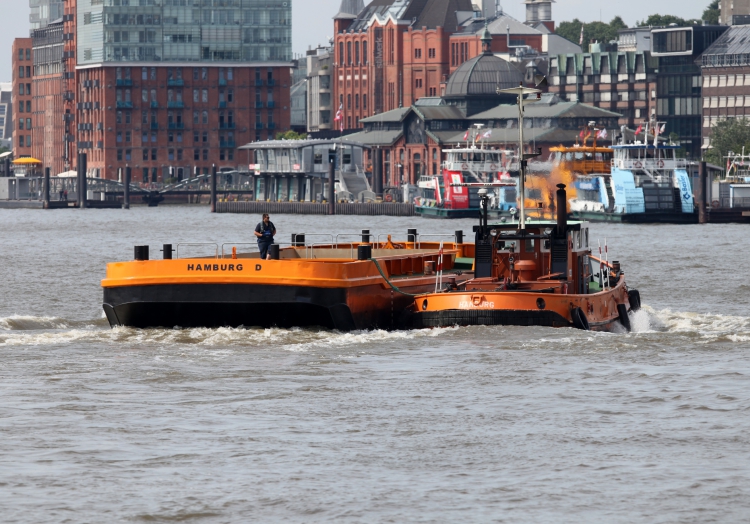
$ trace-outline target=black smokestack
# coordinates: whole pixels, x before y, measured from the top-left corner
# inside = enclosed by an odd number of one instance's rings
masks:
[[[557,197],[557,236],[564,236],[567,231],[567,197],[565,184],[557,184],[558,189],[556,193]]]

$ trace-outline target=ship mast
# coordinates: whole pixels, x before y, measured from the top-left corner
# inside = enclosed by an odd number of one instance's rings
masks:
[[[523,136],[524,128],[524,109],[526,104],[537,102],[541,99],[541,91],[537,89],[526,88],[521,84],[518,88],[497,89],[497,94],[515,94],[517,97],[517,101],[519,112],[519,150],[520,175],[519,186],[520,191],[519,220],[519,226],[521,230],[525,230],[525,180],[527,161],[530,158],[540,156],[541,150],[532,154],[524,154],[524,140]],[[536,95],[536,98],[524,99],[524,95],[532,95]]]

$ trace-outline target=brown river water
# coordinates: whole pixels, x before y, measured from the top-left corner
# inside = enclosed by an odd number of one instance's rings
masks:
[[[747,226],[592,225],[592,241],[607,239],[611,259],[621,260],[630,285],[640,290],[644,308],[632,318],[633,333],[586,333],[570,329],[487,327],[388,332],[353,332],[265,329],[111,330],[102,315],[100,282],[107,262],[132,259],[134,244],[149,244],[155,257],[163,243],[249,241],[259,216],[210,214],[205,207],[136,208],[129,210],[0,210],[0,521],[5,523],[80,522],[550,522],[693,523],[750,521],[750,325]],[[470,232],[474,222],[378,217],[322,217],[273,215],[282,242],[293,233],[355,233],[363,228],[404,238],[407,228],[416,227],[423,233]]]

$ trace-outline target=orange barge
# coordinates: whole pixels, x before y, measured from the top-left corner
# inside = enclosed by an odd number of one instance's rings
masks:
[[[304,241],[304,235],[296,235],[291,246],[271,250],[272,260],[261,260],[258,252],[237,253],[237,244],[226,255],[217,244],[215,257],[179,258],[172,259],[172,245],[164,246],[165,260],[148,260],[148,246],[136,246],[136,261],[108,263],[106,278],[102,281],[104,310],[111,326],[152,327],[220,327],[224,326],[297,327],[317,326],[342,330],[393,328],[403,325],[403,314],[410,306],[414,295],[434,290],[435,278],[428,269],[438,261],[440,243],[423,241],[414,229],[410,231],[405,242],[393,242],[389,236],[381,242],[371,242],[367,233],[358,242],[316,244]],[[445,270],[458,272],[454,276],[461,282],[472,275],[461,273],[460,267],[471,270],[472,245],[464,245],[461,239],[455,239],[444,248]]]

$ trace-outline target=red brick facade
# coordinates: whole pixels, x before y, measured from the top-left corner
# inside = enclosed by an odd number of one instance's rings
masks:
[[[440,86],[449,73],[449,55],[448,34],[440,27],[415,29],[405,24],[397,24],[391,18],[383,25],[374,22],[365,32],[346,32],[351,20],[336,20],[334,24],[336,32],[334,47],[334,73],[333,78],[335,107],[343,106],[344,128],[360,128],[359,122],[362,118],[412,104],[419,98],[427,96],[440,96]]]
[[[18,38],[14,40],[12,51],[13,55],[12,106],[13,130],[12,137],[14,158],[27,157],[32,156],[33,103],[32,91],[33,69],[33,55],[31,38]]]
[[[169,178],[184,178],[195,172],[207,173],[212,166],[234,168],[246,161],[237,157],[236,147],[252,141],[265,140],[290,127],[290,72],[288,67],[235,67],[199,64],[195,66],[153,64],[146,66],[132,64],[119,66],[114,65],[103,67],[82,68],[77,71],[77,143],[79,151],[86,152],[89,175],[118,180],[120,168],[131,167],[133,180],[137,182],[162,182]]]

